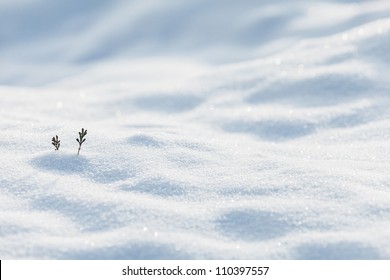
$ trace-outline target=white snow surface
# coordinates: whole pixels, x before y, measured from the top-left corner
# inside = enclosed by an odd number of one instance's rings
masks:
[[[390,259],[390,254],[390,91],[390,1],[194,1],[96,1],[2,0],[0,4],[0,155],[0,259]],[[82,127],[89,132],[78,156],[76,137]],[[57,134],[61,141],[60,149],[55,151],[50,139]]]

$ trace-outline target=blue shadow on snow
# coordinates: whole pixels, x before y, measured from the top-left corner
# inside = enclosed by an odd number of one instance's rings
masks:
[[[290,221],[282,215],[277,213],[266,211],[257,211],[249,209],[247,210],[235,210],[227,213],[215,221],[217,228],[225,235],[233,239],[237,239],[249,242],[263,241],[284,236],[290,232],[299,228],[293,221]]]
[[[83,156],[72,155],[53,152],[54,153],[36,157],[30,161],[32,166],[43,171],[52,172],[62,174],[77,174],[98,183],[111,183],[125,180],[133,176],[135,168],[131,166],[127,168],[118,168],[115,163],[108,165],[98,165],[90,163],[90,161]]]
[[[295,259],[312,260],[367,260],[380,259],[381,257],[377,249],[369,246],[365,244],[357,242],[343,241],[341,242],[325,244],[305,244],[298,246],[295,250],[296,254],[294,257]]]

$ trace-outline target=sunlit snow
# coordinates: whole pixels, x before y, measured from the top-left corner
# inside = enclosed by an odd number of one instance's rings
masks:
[[[223,1],[194,0],[182,1],[91,1],[7,0],[0,3],[0,259],[390,259],[390,110],[390,1],[263,1],[259,0]],[[78,157],[76,139],[82,127],[89,130]],[[61,142],[60,150],[55,151],[50,139],[57,134]]]

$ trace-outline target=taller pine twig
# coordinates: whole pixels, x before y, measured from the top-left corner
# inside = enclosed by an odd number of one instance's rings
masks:
[[[81,145],[85,142],[86,139],[84,138],[87,133],[87,130],[83,130],[85,129],[83,127],[80,133],[79,131],[79,138],[76,138],[76,140],[79,144],[78,152],[77,154],[78,156],[81,149]]]

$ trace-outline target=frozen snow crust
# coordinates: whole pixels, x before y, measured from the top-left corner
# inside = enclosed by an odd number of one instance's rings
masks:
[[[109,59],[89,65],[86,70],[65,79],[37,87],[1,86],[0,125],[0,259],[390,259],[390,184],[389,159],[390,113],[389,109],[390,18],[380,18],[389,5],[382,1],[372,1],[370,5],[362,1],[363,10],[355,10],[344,30],[329,27],[323,36],[298,41],[291,46],[258,59],[216,66],[175,58]],[[78,157],[76,137],[82,127],[89,130]],[[59,151],[55,151],[49,140],[57,134],[62,142]],[[367,12],[371,8],[370,17],[357,17]]]

